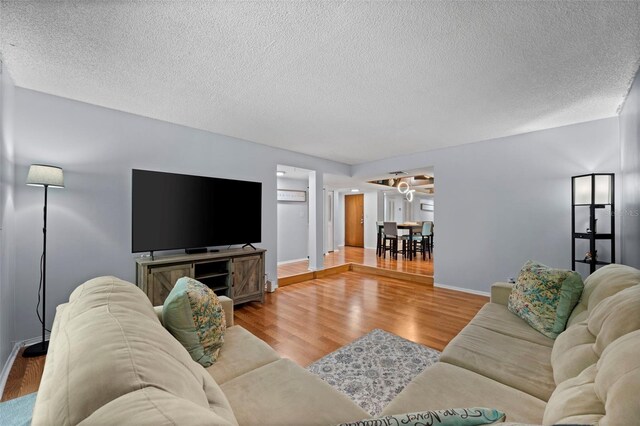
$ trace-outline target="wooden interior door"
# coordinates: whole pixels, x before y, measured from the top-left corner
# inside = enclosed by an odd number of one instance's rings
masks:
[[[345,245],[359,247],[364,247],[364,194],[345,195]]]

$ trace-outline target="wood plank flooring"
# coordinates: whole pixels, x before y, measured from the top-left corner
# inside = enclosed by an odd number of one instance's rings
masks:
[[[374,329],[379,328],[392,332],[410,340],[441,350],[468,322],[488,299],[484,297],[396,279],[355,272],[342,273],[284,287],[266,295],[265,304],[253,302],[235,308],[235,323],[242,326],[272,346],[279,354],[305,366]],[[36,391],[40,383],[45,357],[25,359],[18,355],[10,373],[2,400],[8,400]]]
[[[386,258],[381,258],[376,255],[376,250],[362,248],[345,246],[340,248],[340,251],[329,253],[324,256],[324,263],[325,267],[340,265],[347,263],[353,263],[404,272],[433,276],[433,253],[431,259],[422,260],[421,256],[413,260],[408,260],[399,255],[397,259],[391,259],[388,254]],[[308,272],[308,260],[284,264],[278,266],[278,278],[286,277],[307,272]]]
[[[440,350],[458,333],[489,299],[485,297],[405,281],[354,272],[347,272],[285,287],[267,295],[266,304],[250,303],[236,310],[235,321],[272,346],[280,355],[290,358],[299,364],[305,366],[375,328],[381,328],[413,341]]]
[[[23,347],[19,352],[10,371],[1,400],[0,401],[5,401],[29,394],[37,391],[41,380],[45,362],[45,356],[41,356],[32,358],[22,358]]]

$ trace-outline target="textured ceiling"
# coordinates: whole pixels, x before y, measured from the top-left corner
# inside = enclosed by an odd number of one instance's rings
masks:
[[[573,123],[614,116],[624,100],[640,59],[640,2],[490,2],[340,2],[86,1],[2,1],[0,13],[0,52],[17,86],[352,164]]]

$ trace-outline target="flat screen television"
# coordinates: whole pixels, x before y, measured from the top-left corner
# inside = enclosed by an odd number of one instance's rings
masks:
[[[132,252],[167,250],[256,243],[261,242],[261,225],[262,183],[210,177],[197,176],[132,169]]]

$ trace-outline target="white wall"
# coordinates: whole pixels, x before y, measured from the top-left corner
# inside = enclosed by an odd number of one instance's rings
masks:
[[[625,264],[640,268],[640,73],[638,73],[633,84],[619,117],[620,126],[622,179],[616,179],[616,185],[622,184],[622,202],[617,203],[618,217],[622,225],[621,240],[621,262]]]
[[[435,205],[434,198],[422,197],[415,197],[413,204],[413,216],[415,221],[434,221]],[[433,211],[425,211],[421,210],[421,203],[425,203],[431,205],[433,205],[434,209]]]
[[[308,217],[308,182],[304,180],[300,180],[283,178],[277,178],[277,189],[301,190],[307,192],[307,201],[303,202],[285,202],[281,201],[277,202],[277,261],[280,263],[295,260],[306,260],[309,252],[308,241],[309,228]]]
[[[15,258],[14,201],[13,183],[14,179],[14,151],[13,128],[13,105],[14,87],[7,71],[0,72],[0,367],[4,364],[13,346],[15,321],[14,314]],[[35,298],[29,310],[35,316]]]
[[[388,210],[392,210],[389,203],[392,200],[394,204],[393,211],[389,211],[387,221],[394,221],[400,223],[410,221],[410,214],[407,210],[405,204],[406,196],[396,191],[391,192],[386,192],[384,197],[387,204]]]
[[[345,193],[337,191],[335,193],[335,207],[334,211],[335,225],[335,248],[339,250],[345,245]]]
[[[378,215],[378,191],[364,192],[364,244],[365,248],[374,249],[376,248],[377,236],[377,227],[376,222],[379,220]]]
[[[437,252],[435,259],[435,279],[437,283],[488,292],[491,282],[513,276],[527,259],[533,258],[554,266],[570,267],[570,176],[591,172],[620,172],[620,131],[618,117],[357,165],[353,167],[189,128],[17,88],[15,92],[14,132],[15,148],[15,234],[21,237],[3,248],[1,265],[6,266],[5,247],[15,248],[15,279],[6,280],[6,272],[2,272],[1,318],[5,318],[4,301],[15,296],[15,340],[39,335],[39,324],[34,314],[38,277],[38,259],[41,248],[42,189],[23,185],[29,163],[44,162],[61,166],[65,171],[66,189],[50,191],[48,249],[48,324],[53,319],[53,306],[66,301],[73,288],[88,278],[103,274],[112,274],[134,281],[134,256],[130,252],[130,168],[138,168],[263,181],[263,247],[267,248],[267,273],[276,278],[277,238],[276,165],[287,164],[334,174],[353,174],[364,179],[393,170],[435,166],[438,181]],[[344,244],[344,193],[338,193],[336,200],[336,230],[336,246]],[[1,238],[5,241],[7,217],[6,208]],[[7,159],[2,161],[4,177]],[[3,150],[10,146],[3,139]]]
[[[437,150],[352,166],[353,175],[364,179],[393,170],[411,169],[433,165],[437,176],[436,251],[434,268],[436,283],[487,292],[492,282],[514,276],[526,260],[535,259],[553,266],[569,268],[571,264],[570,176],[593,172],[620,172],[620,151],[618,117],[606,119]]]
[[[135,168],[258,181],[263,182],[262,239],[260,246],[267,249],[266,271],[275,282],[277,263],[277,231],[276,168],[279,163],[332,174],[347,175],[350,169],[347,165],[177,125],[23,89],[15,88],[15,151],[16,173],[15,198],[16,220],[16,261],[15,308],[16,338],[30,338],[38,335],[39,325],[34,313],[38,279],[38,261],[41,249],[41,225],[42,189],[23,185],[30,163],[43,162],[60,166],[64,169],[66,188],[50,191],[49,206],[47,272],[48,324],[54,316],[52,307],[66,301],[70,292],[79,284],[97,275],[112,274],[130,281],[135,281],[135,255],[131,255],[131,169]]]

